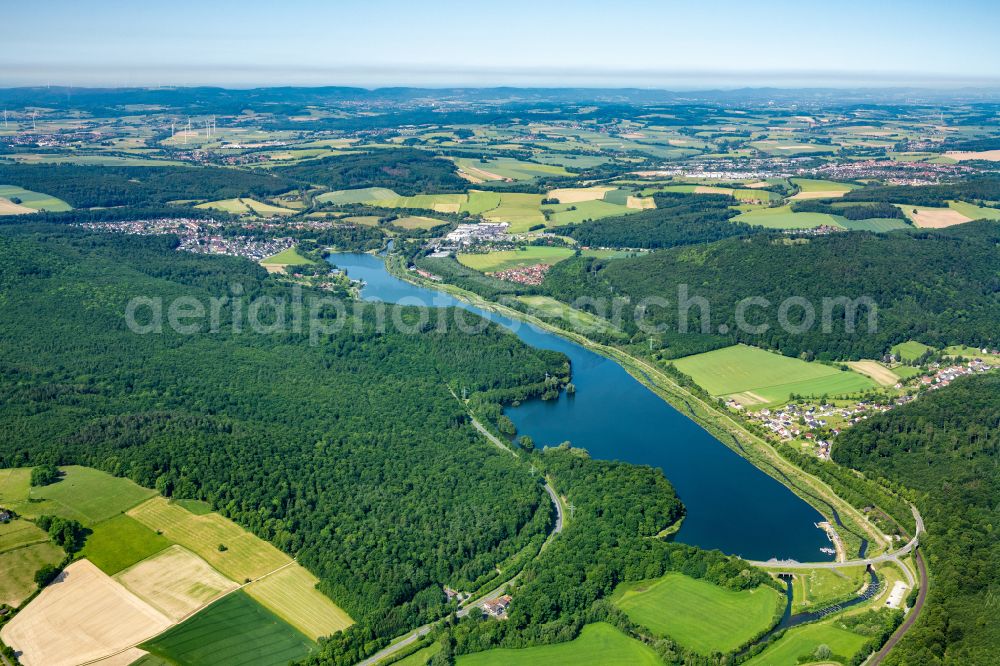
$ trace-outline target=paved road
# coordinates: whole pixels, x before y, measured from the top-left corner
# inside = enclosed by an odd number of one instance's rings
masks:
[[[425,636],[437,625],[443,620],[439,620],[414,629],[396,642],[357,664],[357,666],[372,666]],[[479,610],[486,601],[493,599],[500,595],[514,582],[519,578],[521,572],[500,584],[499,586],[477,600],[461,607],[455,614],[459,617],[465,617],[475,610]],[[544,486],[556,510],[556,518],[554,526],[542,547],[544,549],[553,538],[564,529],[564,515],[562,505],[554,488],[547,480]],[[473,415],[469,414],[471,421],[475,428],[497,447],[511,454],[516,456],[515,452],[504,442],[486,429]]]
[[[929,579],[924,561],[919,551],[915,551],[914,556],[918,569],[920,580],[920,587],[914,607],[908,613],[904,621],[882,648],[871,660],[868,666],[878,666],[887,655],[916,621],[924,605],[929,585]]]
[[[920,534],[924,533],[924,523],[916,507],[911,505],[916,525],[916,534],[906,545],[895,551],[871,558],[851,560],[840,562],[800,562],[793,560],[780,560],[773,558],[767,561],[752,561],[748,563],[758,566],[770,568],[780,567],[792,569],[821,568],[833,569],[869,565],[887,562],[895,562],[902,566],[898,559],[915,550],[918,544]]]

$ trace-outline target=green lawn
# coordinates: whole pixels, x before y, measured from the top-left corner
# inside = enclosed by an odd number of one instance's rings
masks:
[[[316,263],[311,260],[299,254],[294,247],[290,247],[275,255],[265,258],[259,262],[263,265],[306,265]]]
[[[779,640],[749,661],[745,662],[745,666],[796,666],[801,663],[829,663],[833,660],[806,659],[800,662],[799,657],[807,657],[814,654],[819,645],[827,645],[833,654],[849,660],[867,641],[865,637],[835,626],[833,621],[818,623],[805,625],[791,629]]]
[[[529,266],[543,263],[548,264],[554,264],[574,255],[574,250],[564,247],[540,246],[528,246],[523,249],[493,252],[485,254],[457,254],[457,260],[465,266],[481,272],[496,272],[520,266]]]
[[[920,358],[925,352],[934,350],[933,348],[920,342],[911,340],[906,342],[895,345],[891,348],[892,354],[899,354],[902,360],[907,361],[914,361]]]
[[[473,654],[459,656],[456,661],[457,666],[507,666],[514,663],[520,666],[629,666],[658,665],[662,663],[652,649],[640,642],[627,636],[607,623],[594,623],[583,627],[580,636],[570,642],[519,649],[496,649]]]
[[[307,655],[314,646],[306,637],[241,591],[224,597],[180,624],[140,646],[144,650],[170,661],[188,666],[240,666],[251,663],[260,666],[282,666]]]
[[[678,359],[673,362],[677,369],[688,375],[708,392],[716,396],[742,394],[752,403],[770,403],[785,400],[793,393],[804,395],[841,394],[865,390],[876,386],[875,382],[868,377],[852,371],[842,371],[835,367],[814,362],[808,362],[746,345],[736,345]]]
[[[86,467],[70,466],[61,468],[66,476],[52,485],[30,488],[30,502],[12,502],[11,507],[24,516],[33,517],[46,514],[57,515],[77,520],[89,527],[122,513],[158,493],[153,490],[141,487],[129,480],[112,476],[104,472]]]
[[[728,590],[708,582],[675,573],[671,573],[657,580],[625,583],[618,587],[613,596],[614,603],[634,621],[659,635],[669,637],[688,648],[705,655],[734,650],[771,626],[775,621],[777,612],[784,602],[784,597],[772,588],[763,586],[753,590],[739,591]]]
[[[61,212],[73,210],[71,206],[63,200],[44,194],[28,190],[17,186],[9,185],[0,185],[0,197],[8,199],[15,198],[20,199],[20,205],[29,208],[36,210],[44,210],[50,212]]]
[[[121,514],[93,526],[93,532],[87,539],[82,555],[107,574],[113,575],[157,553],[171,545],[171,541],[126,515]]]
[[[741,222],[754,226],[776,229],[804,229],[818,227],[824,225],[836,227],[843,227],[839,216],[821,213],[792,212],[790,205],[772,208],[762,208],[748,211],[732,218],[732,221]]]

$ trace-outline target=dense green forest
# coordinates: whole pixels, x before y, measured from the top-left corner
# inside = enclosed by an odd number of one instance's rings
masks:
[[[320,587],[358,619],[357,635],[388,638],[443,611],[442,584],[472,590],[495,575],[495,566],[539,541],[552,525],[552,505],[533,475],[480,438],[446,384],[459,385],[490,401],[522,399],[547,389],[545,373],[565,378],[568,368],[562,354],[530,349],[504,330],[491,326],[472,343],[467,334],[419,324],[423,309],[402,308],[402,320],[422,332],[410,335],[376,326],[376,304],[359,304],[339,316],[333,308],[321,309],[322,321],[345,317],[343,329],[318,335],[311,346],[308,331],[233,332],[234,308],[224,307],[218,332],[139,334],[128,331],[122,313],[131,297],[238,297],[241,284],[244,305],[259,296],[288,298],[289,289],[246,260],[174,252],[175,238],[90,234],[63,226],[0,228],[0,427],[0,466],[81,463],[127,477],[171,496],[201,499],[297,558],[321,579]]]
[[[626,215],[587,221],[566,230],[565,234],[574,238],[585,246],[638,248],[663,248],[709,242],[733,236],[747,235],[755,231],[749,225],[728,221],[738,213],[729,207],[736,203],[731,197],[718,195],[696,195],[677,193],[663,193],[654,196],[657,208]]]
[[[856,232],[792,241],[767,235],[722,241],[704,246],[669,249],[634,258],[607,260],[579,257],[560,262],[550,270],[542,287],[566,303],[585,295],[606,303],[613,297],[627,298],[626,311],[629,315],[643,298],[656,297],[669,299],[669,306],[648,308],[646,321],[667,326],[661,335],[664,355],[677,356],[671,350],[688,353],[738,341],[778,350],[787,355],[835,359],[880,358],[893,344],[914,338],[936,346],[955,344],[997,344],[1000,340],[1000,223],[980,222],[941,232],[905,231],[883,234]],[[876,326],[869,329],[868,307],[857,308],[856,333],[847,332],[844,306],[829,307],[829,332],[823,331],[823,298],[870,299],[877,307]],[[786,330],[779,324],[780,303],[791,297],[803,298],[814,308],[815,322],[804,331]],[[770,305],[748,307],[744,313],[747,325],[768,327],[760,333],[739,330],[735,316],[737,303],[752,296],[767,299]],[[701,297],[710,305],[708,317],[698,303],[679,308],[679,289],[687,288],[687,302]],[[803,324],[804,307],[794,306],[786,311],[790,325]],[[688,334],[678,333],[684,311],[688,320]],[[636,333],[634,318],[628,315],[623,323]],[[718,335],[720,325],[728,327],[726,335]],[[706,334],[702,334],[702,321],[707,322]]]
[[[1000,376],[992,374],[958,380],[945,390],[937,391],[908,405],[874,417],[842,433],[832,453],[835,461],[860,470],[872,477],[883,477],[914,490],[929,533],[920,541],[927,557],[931,580],[926,604],[919,620],[887,658],[886,664],[994,664],[1000,645],[1000,626],[997,622],[997,599],[1000,594],[1000,544],[996,532],[1000,519],[1000,466]]]
[[[469,183],[456,175],[456,169],[453,163],[416,149],[385,149],[367,153],[337,156],[306,162],[274,171],[287,177],[336,190],[373,187],[385,187],[407,196],[421,193],[462,192],[467,190]]]
[[[905,219],[905,215],[900,208],[891,204],[882,202],[878,203],[867,203],[849,204],[832,202],[832,200],[814,200],[793,201],[791,208],[793,212],[805,212],[822,213],[842,216],[849,220],[882,219]]]
[[[949,200],[977,201],[994,202],[1000,200],[1000,178],[980,177],[946,184],[923,186],[871,186],[850,191],[843,196],[842,201],[864,201],[894,203],[902,203],[925,206],[946,206]]]
[[[287,179],[268,174],[216,167],[126,167],[59,165],[29,165],[0,163],[0,183],[16,185],[60,198],[75,208],[88,207],[144,206],[182,200],[212,200],[256,196],[271,196],[295,189],[298,185]]]

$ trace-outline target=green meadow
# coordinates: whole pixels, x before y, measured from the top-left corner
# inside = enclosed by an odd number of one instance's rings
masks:
[[[240,666],[251,663],[261,666],[281,666],[306,656],[315,646],[308,638],[259,604],[242,591],[237,591],[224,597],[185,621],[143,644],[141,648],[173,663],[191,666]]]
[[[266,258],[259,262],[263,265],[304,265],[313,264],[313,261],[299,254],[294,247],[286,249],[279,253]]]
[[[658,635],[670,637],[681,645],[704,655],[736,649],[773,625],[785,600],[777,590],[764,586],[752,590],[734,591],[680,574],[672,573],[656,580],[625,583],[618,587],[613,596],[613,602],[635,622],[646,627]]]
[[[85,546],[80,555],[86,558],[107,574],[113,575],[157,553],[171,545],[171,541],[126,515],[121,514],[93,526],[93,533],[88,536]]]
[[[542,205],[542,210],[551,211],[545,226],[552,227],[592,220],[641,212],[638,210],[604,200],[592,200],[567,204]]]
[[[826,180],[802,178],[790,178],[791,182],[795,184],[803,192],[846,192],[857,188],[857,185]]]
[[[543,195],[527,193],[505,193],[500,193],[500,200],[498,206],[484,212],[482,216],[491,221],[506,222],[510,223],[509,232],[516,233],[527,231],[536,224],[545,224],[545,219],[540,209]]]
[[[744,664],[748,666],[794,666],[811,663],[831,663],[830,659],[811,658],[821,644],[828,646],[833,654],[848,660],[865,645],[868,638],[835,626],[833,621],[798,626],[788,630],[783,637],[749,661]]]
[[[912,340],[894,345],[891,349],[893,354],[898,354],[903,361],[916,361],[925,353],[929,351],[933,351],[933,348],[917,341]]]
[[[349,204],[357,204],[374,201],[398,199],[399,195],[391,189],[374,187],[372,188],[366,188],[334,191],[321,194],[315,197],[315,200],[319,202],[330,202],[338,205]]]
[[[733,218],[732,221],[774,229],[805,229],[823,226],[843,227],[840,217],[823,213],[793,212],[790,205],[780,206],[781,207],[755,209],[743,213]]]
[[[815,362],[809,362],[741,344],[674,360],[674,365],[712,395],[733,397],[746,404],[762,404],[787,401],[792,394],[815,396],[852,393],[876,387],[875,382],[868,377],[852,371],[843,371],[835,367]]]
[[[0,505],[6,506],[29,518],[47,514],[74,519],[89,527],[122,513],[157,494],[154,490],[144,488],[127,479],[114,477],[104,472],[91,468],[76,466],[60,467],[65,474],[62,479],[51,485],[39,487],[29,487],[30,470],[2,470],[0,474],[8,473],[6,485],[0,476]]]
[[[865,577],[865,567],[853,567],[842,569],[824,569],[796,570],[793,582],[793,601],[792,612],[797,613],[820,608],[829,603],[859,590],[863,585]]]
[[[9,185],[0,185],[0,198],[4,198],[8,199],[15,198],[21,200],[19,205],[36,210],[44,210],[50,212],[63,212],[72,210],[71,206],[63,200],[44,194],[25,189],[17,186]]]
[[[541,176],[553,175],[558,176],[566,176],[573,175],[563,167],[555,164],[545,164],[529,162],[508,158],[489,159],[484,162],[479,160],[466,158],[457,158],[455,161],[458,166],[471,175],[489,180],[491,178],[484,178],[484,172],[506,179],[518,181],[529,181]]]
[[[586,624],[576,639],[567,642],[520,649],[496,649],[478,653],[459,656],[456,660],[457,666],[507,666],[511,664],[522,666],[654,666],[662,663],[653,650],[644,644],[627,636],[609,624],[603,623]]]

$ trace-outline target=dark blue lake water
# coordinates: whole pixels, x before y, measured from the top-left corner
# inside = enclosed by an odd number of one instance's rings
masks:
[[[475,312],[513,331],[521,340],[534,347],[559,351],[570,357],[576,394],[551,401],[532,400],[506,411],[521,433],[530,435],[538,446],[558,444],[567,440],[588,450],[593,457],[660,467],[675,487],[688,512],[676,540],[760,561],[773,557],[812,561],[831,560],[819,550],[830,543],[815,523],[824,519],[818,512],[777,481],[766,475],[630,376],[621,366],[564,338],[516,320],[481,310],[441,292],[413,285],[388,274],[380,257],[355,254],[334,254],[329,261],[347,272],[350,277],[366,281],[361,297],[370,300],[440,307],[454,306]]]

